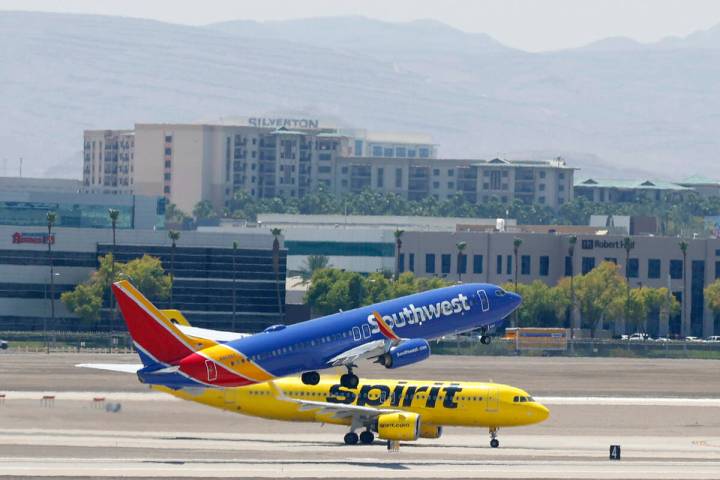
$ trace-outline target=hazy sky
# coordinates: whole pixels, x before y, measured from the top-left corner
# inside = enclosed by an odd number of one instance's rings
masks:
[[[184,2],[180,0],[0,0],[0,10],[28,10],[119,15],[155,19],[170,22],[196,25],[233,19],[278,20],[318,16],[359,15],[390,21],[406,21],[422,18],[432,18],[469,32],[485,32],[507,45],[531,51],[538,51],[578,46],[609,36],[625,36],[646,42],[653,41],[669,35],[685,35],[696,30],[705,29],[720,23],[720,1],[716,0],[251,0],[205,0],[198,2]]]

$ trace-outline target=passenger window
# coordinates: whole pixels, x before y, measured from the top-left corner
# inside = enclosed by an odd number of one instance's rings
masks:
[[[516,396],[513,398],[513,402],[515,403],[519,402],[519,398],[520,397]]]
[[[368,324],[364,324],[362,325],[363,337],[365,338],[369,338],[371,334],[370,333],[370,328]]]
[[[352,330],[353,339],[356,341],[357,341],[361,340],[361,336],[360,329],[358,326],[354,326]]]

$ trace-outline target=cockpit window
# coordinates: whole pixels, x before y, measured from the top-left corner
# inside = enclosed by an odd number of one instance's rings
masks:
[[[513,402],[516,403],[534,402],[534,399],[530,396],[516,396],[513,398]]]
[[[495,295],[499,297],[503,296],[507,293],[502,289],[499,288],[495,291]]]

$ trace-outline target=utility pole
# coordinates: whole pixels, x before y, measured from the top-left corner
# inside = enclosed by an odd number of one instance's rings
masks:
[[[47,214],[47,221],[48,237],[47,241],[48,245],[48,256],[50,271],[50,294],[51,316],[51,328],[55,328],[55,315],[54,292],[54,269],[52,251],[53,238],[52,233],[52,228],[56,221],[56,213],[50,210]],[[49,353],[49,343],[46,348],[46,353]]]
[[[238,242],[233,240],[232,266],[232,331],[235,331],[236,327],[236,265],[236,261]]]

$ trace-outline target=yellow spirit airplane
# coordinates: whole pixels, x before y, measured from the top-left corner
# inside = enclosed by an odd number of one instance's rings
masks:
[[[151,385],[155,389],[188,400],[246,415],[276,420],[327,423],[349,426],[350,430],[344,437],[345,444],[372,444],[376,436],[388,442],[388,449],[397,450],[400,441],[414,441],[420,438],[440,438],[443,426],[488,427],[491,439],[490,447],[499,447],[498,428],[535,424],[544,421],[549,415],[549,410],[524,391],[511,386],[493,383],[425,381],[407,380],[362,380],[356,389],[343,387],[338,376],[327,376],[315,385],[306,385],[299,378],[287,377],[243,387],[207,388],[185,388],[175,389],[162,385]],[[77,366],[127,372],[136,372],[142,365],[85,364]]]

